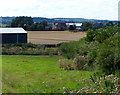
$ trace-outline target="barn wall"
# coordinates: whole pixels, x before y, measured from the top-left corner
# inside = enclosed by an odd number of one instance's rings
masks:
[[[19,38],[18,41],[22,43],[27,43],[27,33],[22,33],[24,34],[19,34]]]
[[[18,43],[16,42],[21,43],[27,43],[27,33],[22,33],[24,34],[2,34],[2,44],[13,43]],[[18,38],[17,39],[17,37],[18,37]]]
[[[2,34],[2,44],[13,43],[17,43],[17,39],[15,38],[17,38],[17,34]]]

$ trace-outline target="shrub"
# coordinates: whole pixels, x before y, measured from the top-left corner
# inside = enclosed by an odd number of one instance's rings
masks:
[[[76,42],[71,42],[69,43],[64,43],[60,46],[59,50],[63,56],[64,56],[69,59],[74,57],[77,53],[76,50],[76,46],[77,48]]]
[[[91,42],[91,41],[95,41],[94,38],[96,35],[96,31],[91,29],[92,30],[88,30],[87,32],[86,41]]]
[[[107,74],[113,74],[118,70],[120,70],[120,55],[119,57],[120,49],[119,51],[118,46],[117,42],[118,44],[117,35],[115,35],[111,37],[104,42],[105,43],[100,44],[100,45],[97,51],[97,55],[96,60],[97,66],[99,66],[99,69]]]
[[[86,64],[86,60],[84,56],[78,56],[74,58],[74,66],[75,70],[82,70],[85,64]]]
[[[74,58],[74,60],[65,59],[59,60],[59,67],[65,70],[82,70],[84,67],[86,63],[86,60],[84,56],[78,56]]]
[[[59,60],[59,67],[65,70],[73,70],[74,69],[73,66],[73,62],[71,60],[65,59],[61,59],[63,60]]]
[[[83,55],[82,56],[87,52],[83,49],[85,51],[82,52],[81,50],[81,54],[79,54],[79,50],[81,49],[84,44],[86,44],[87,46],[85,39],[84,38],[79,41],[77,41],[66,43],[62,43],[59,48],[59,52],[62,53],[60,54],[69,59],[73,59],[76,55]],[[87,47],[86,46],[86,48],[87,48]]]

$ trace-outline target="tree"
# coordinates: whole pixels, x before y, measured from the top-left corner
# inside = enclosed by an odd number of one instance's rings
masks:
[[[81,28],[82,31],[86,31],[90,29],[92,29],[92,23],[88,22],[83,22]]]
[[[18,17],[16,17],[16,18],[12,20],[11,25],[11,27],[21,27],[25,29],[25,30],[30,26],[33,24],[34,24],[32,17],[22,16]]]
[[[76,25],[70,25],[69,28],[69,30],[75,30],[76,29]]]
[[[113,28],[114,25],[112,21],[109,22],[105,25],[108,26],[112,26]]]
[[[40,23],[40,28],[41,30],[45,30],[46,28],[47,25],[48,27],[47,21],[43,21],[41,22]]]
[[[105,29],[99,28],[101,29],[92,30],[92,29],[88,31],[87,32],[86,40],[89,42],[93,41],[97,41],[101,43],[103,43],[103,41],[104,41],[115,34],[116,34],[117,30],[117,26],[112,27],[108,27],[108,25]]]
[[[46,30],[46,26],[48,26],[47,22],[45,21],[43,21],[39,23],[36,23],[28,27],[28,30],[35,31],[37,31]]]
[[[105,25],[102,23],[95,23],[92,25],[92,29],[95,30],[101,28],[105,28]]]

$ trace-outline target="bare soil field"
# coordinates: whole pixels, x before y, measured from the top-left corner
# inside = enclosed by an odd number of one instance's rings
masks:
[[[86,33],[84,32],[76,32],[62,31],[28,31],[28,42],[30,42],[34,44],[58,44],[63,42],[76,41],[80,39],[81,38],[85,37],[86,35]]]

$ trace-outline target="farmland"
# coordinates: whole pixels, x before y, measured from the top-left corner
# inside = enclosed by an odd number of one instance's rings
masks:
[[[92,73],[93,72],[83,71],[70,71],[62,70],[59,68],[58,61],[60,59],[62,59],[62,57],[56,56],[35,56],[17,55],[3,55],[2,57],[3,63],[2,61],[3,73],[3,77],[2,75],[3,83],[3,93],[46,93],[53,93],[51,92],[58,93],[63,92],[63,89],[66,88],[75,89],[79,89],[85,86],[86,85],[79,82],[82,79],[88,79]]]
[[[84,32],[77,32],[73,33],[75,32],[63,31],[28,31],[28,42],[30,42],[34,44],[58,44],[64,42],[77,41],[81,38],[86,36],[86,33]]]
[[[118,29],[116,25],[113,27],[108,27],[94,30],[90,30],[87,32],[87,36],[84,38],[80,40],[79,39],[85,36],[86,34],[83,32],[79,32],[75,33],[66,31],[30,31],[28,33],[28,41],[32,43],[26,44],[21,44],[11,45],[12,48],[11,51],[7,44],[3,46],[8,55],[4,55],[3,56],[3,74],[2,78],[3,88],[3,93],[67,93],[74,93],[72,92],[79,93],[120,93],[119,84],[120,84],[119,75],[120,77],[119,69],[120,71],[119,49],[117,51],[116,49],[118,46],[118,41],[117,39],[118,35],[117,31]],[[35,44],[57,44],[63,42],[70,42],[68,43],[63,43],[59,45],[54,45],[59,47],[56,48],[46,47],[45,46],[47,45],[32,45]],[[58,52],[56,53],[52,53],[51,50],[54,51],[53,49]],[[17,50],[10,53],[13,48]],[[20,55],[9,55],[10,54],[22,54]],[[82,34],[77,34],[77,33],[81,33]],[[53,45],[49,45],[47,46],[51,46]],[[35,54],[34,56],[31,54]],[[27,50],[27,52],[24,51]]]

